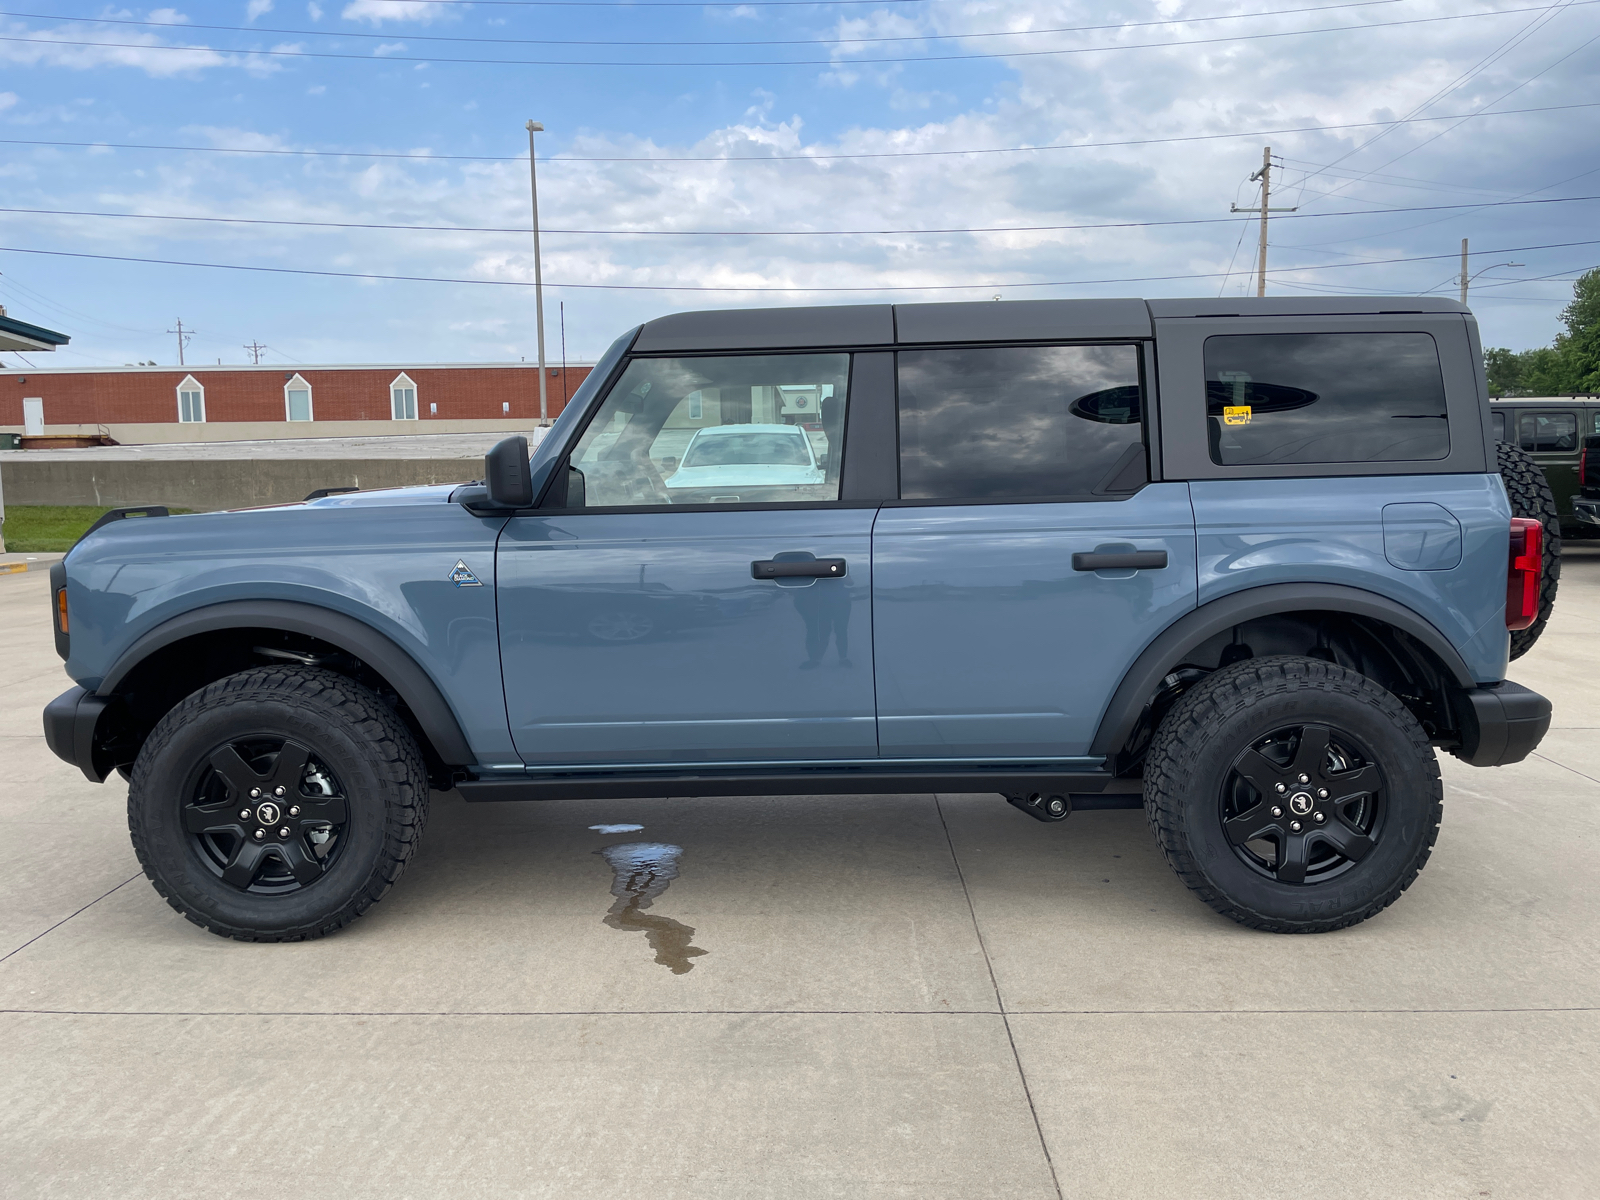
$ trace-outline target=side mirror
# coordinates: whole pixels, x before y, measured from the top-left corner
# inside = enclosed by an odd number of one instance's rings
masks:
[[[514,509],[531,507],[534,501],[529,463],[529,448],[527,438],[522,435],[515,435],[498,442],[485,457],[485,481],[489,499],[497,507]]]

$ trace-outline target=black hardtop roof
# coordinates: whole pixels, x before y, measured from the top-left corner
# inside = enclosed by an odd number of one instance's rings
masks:
[[[1156,319],[1237,316],[1282,316],[1468,313],[1466,306],[1440,297],[1377,297],[1283,297],[1216,299],[1071,299],[759,308],[691,311],[661,317],[643,324],[632,348],[637,353],[892,346],[979,341],[1029,341],[1152,337]]]

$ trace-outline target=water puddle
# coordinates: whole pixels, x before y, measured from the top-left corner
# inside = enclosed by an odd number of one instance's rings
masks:
[[[683,852],[681,847],[663,843],[636,842],[612,845],[594,852],[605,858],[615,874],[611,890],[616,899],[603,921],[609,926],[622,932],[644,932],[658,964],[666,966],[677,976],[693,969],[692,959],[710,953],[690,944],[696,930],[670,918],[645,913],[679,875],[678,862]],[[618,827],[594,827],[608,832]],[[624,827],[630,831],[639,827]]]

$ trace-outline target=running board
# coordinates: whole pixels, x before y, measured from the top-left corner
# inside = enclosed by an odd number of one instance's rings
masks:
[[[672,773],[659,771],[552,774],[459,781],[455,789],[470,802],[572,799],[616,799],[715,796],[759,796],[945,793],[1041,793],[1070,795],[1075,809],[1141,807],[1142,780],[1116,778],[1105,772],[1065,772],[1057,768],[1021,769],[983,769],[954,766],[940,771],[922,765],[914,769],[854,768],[767,772],[760,771]]]

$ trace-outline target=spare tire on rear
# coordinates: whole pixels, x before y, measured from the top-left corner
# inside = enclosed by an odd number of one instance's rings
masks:
[[[1561,536],[1559,516],[1552,490],[1541,468],[1530,455],[1519,448],[1503,442],[1497,442],[1498,468],[1508,495],[1513,516],[1539,520],[1544,527],[1544,546],[1538,618],[1528,629],[1512,631],[1510,657],[1516,659],[1531,649],[1543,631],[1552,612],[1560,575]]]

